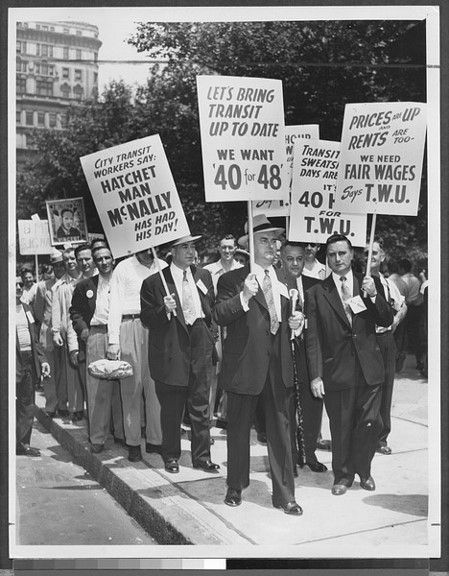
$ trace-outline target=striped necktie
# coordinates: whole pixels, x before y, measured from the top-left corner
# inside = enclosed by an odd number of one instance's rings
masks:
[[[186,325],[192,325],[196,319],[196,315],[194,302],[189,281],[187,277],[187,272],[185,269],[183,273],[182,294],[182,308],[185,321]]]
[[[273,335],[277,333],[279,326],[279,322],[275,307],[271,280],[270,278],[269,271],[265,269],[265,274],[262,287],[264,294],[268,307],[270,318],[270,330]]]
[[[352,312],[348,302],[352,298],[347,281],[346,276],[340,276],[341,286],[341,291],[344,309],[349,322],[352,326]]]

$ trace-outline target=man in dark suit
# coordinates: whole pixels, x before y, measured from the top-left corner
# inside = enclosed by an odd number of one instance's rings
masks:
[[[306,332],[306,351],[313,395],[324,400],[330,423],[332,443],[332,465],[334,476],[333,495],[342,495],[352,485],[355,474],[359,475],[361,488],[375,491],[375,482],[371,475],[371,465],[382,424],[380,409],[384,371],[382,356],[376,339],[375,326],[389,326],[393,320],[391,308],[384,298],[379,279],[368,276],[363,278],[352,271],[351,266],[353,255],[352,245],[346,236],[335,234],[328,238],[326,245],[327,260],[332,273],[322,282],[306,291],[306,313],[308,320],[308,328]]]
[[[188,236],[179,239],[171,245],[171,265],[162,271],[168,290],[167,296],[160,274],[156,274],[144,280],[141,290],[141,321],[149,330],[149,363],[151,375],[155,382],[157,395],[161,406],[162,454],[166,471],[173,473],[179,472],[179,460],[181,453],[181,424],[186,401],[191,425],[191,450],[193,467],[215,473],[220,467],[211,461],[210,451],[209,408],[209,391],[208,376],[215,340],[212,325],[212,308],[214,301],[214,287],[210,273],[193,265],[195,254],[195,243],[201,236]]]
[[[321,427],[323,401],[312,394],[309,378],[304,340],[304,331],[299,336],[293,340],[297,367],[298,389],[303,425],[303,436],[305,456],[305,462],[300,450],[299,455],[294,449],[294,464],[298,463],[302,466],[306,465],[314,472],[327,472],[327,467],[318,461],[315,451]],[[304,300],[306,291],[320,281],[302,274],[304,268],[306,255],[304,244],[286,240],[281,249],[282,270],[285,276],[285,284],[289,290],[294,289],[298,292],[297,308],[300,312],[304,312]],[[292,408],[292,431],[295,432],[297,423],[296,419],[297,403],[298,399],[294,397],[294,402]],[[295,438],[293,438],[293,447],[295,448]]]
[[[39,376],[50,378],[50,367],[38,339],[36,324],[30,305],[21,301],[23,290],[23,282],[20,277],[16,277],[16,308],[15,315],[16,337],[16,454],[34,457],[40,457],[40,451],[36,448],[30,446],[35,406],[35,386]]]
[[[224,341],[222,370],[223,386],[228,398],[227,448],[228,456],[227,491],[224,502],[232,507],[241,504],[241,491],[249,485],[250,431],[258,401],[261,396],[265,409],[267,443],[273,489],[272,502],[275,507],[283,509],[285,513],[300,516],[303,509],[295,502],[294,468],[291,441],[291,427],[290,416],[294,381],[292,355],[290,345],[291,329],[300,329],[300,313],[290,317],[290,305],[287,288],[280,280],[282,273],[273,267],[277,247],[276,242],[283,230],[272,225],[264,215],[255,215],[253,223],[254,249],[254,263],[251,271],[245,267],[227,273],[220,277],[214,316],[219,324],[226,327],[227,335]]]
[[[70,316],[73,326],[78,338],[79,349],[71,354],[72,361],[78,365],[79,351],[85,354],[86,361],[80,369],[86,369],[86,380],[89,434],[92,453],[99,453],[103,451],[106,440],[110,434],[111,418],[113,423],[115,440],[124,442],[122,410],[119,389],[119,382],[96,378],[88,372],[87,367],[91,362],[106,358],[108,346],[107,330],[110,302],[110,284],[113,268],[113,259],[109,247],[99,246],[91,253],[99,274],[82,280],[75,286],[70,309]]]

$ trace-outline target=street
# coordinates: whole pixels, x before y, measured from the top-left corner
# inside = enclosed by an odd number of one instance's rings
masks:
[[[60,446],[50,433],[44,429],[40,423],[35,421],[32,437],[32,445],[41,450],[41,458],[17,456],[17,511],[16,518],[17,526],[16,537],[18,545],[124,545],[153,545],[157,544],[85,470],[75,462],[69,452]]]

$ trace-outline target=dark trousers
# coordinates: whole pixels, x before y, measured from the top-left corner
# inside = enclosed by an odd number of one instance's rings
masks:
[[[386,446],[388,436],[391,431],[391,410],[396,360],[396,355],[397,349],[392,331],[388,331],[377,335],[377,340],[382,354],[385,370],[385,381],[382,387],[382,397],[380,409],[380,413],[383,425],[381,433],[378,442],[378,446]]]
[[[21,352],[22,364],[22,377],[16,384],[16,445],[23,445],[30,444],[31,435],[34,417],[35,407],[35,387],[33,361],[31,350],[29,353],[25,352]]]
[[[326,391],[324,401],[329,418],[332,444],[332,465],[335,484],[352,485],[355,473],[364,479],[370,475],[372,462],[382,426],[380,414],[380,408],[382,396],[382,384],[368,386],[358,364],[356,379],[358,386],[338,391]]]
[[[240,490],[249,486],[250,458],[250,432],[259,398],[261,397],[265,408],[265,415],[268,455],[273,488],[272,502],[276,506],[283,505],[295,499],[294,493],[295,489],[294,483],[290,420],[293,388],[286,388],[282,380],[279,359],[279,337],[275,336],[273,340],[271,359],[265,384],[261,394],[254,396],[227,391],[228,413],[227,436],[228,468],[227,483],[229,487]]]
[[[192,463],[194,464],[210,459],[209,384],[208,379],[207,362],[211,361],[212,345],[206,333],[207,328],[202,321],[198,321],[190,328],[191,359],[188,386],[177,386],[155,381],[157,396],[161,406],[162,452],[162,456],[165,462],[171,458],[179,459],[181,452],[181,424],[185,407],[188,412],[191,428],[191,445]]]

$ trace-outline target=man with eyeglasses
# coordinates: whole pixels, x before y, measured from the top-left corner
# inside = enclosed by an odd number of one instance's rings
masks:
[[[305,263],[304,268],[302,274],[307,277],[315,278],[320,280],[324,280],[326,276],[326,267],[316,258],[320,245],[316,243],[310,242],[304,242],[303,244],[305,252]]]

